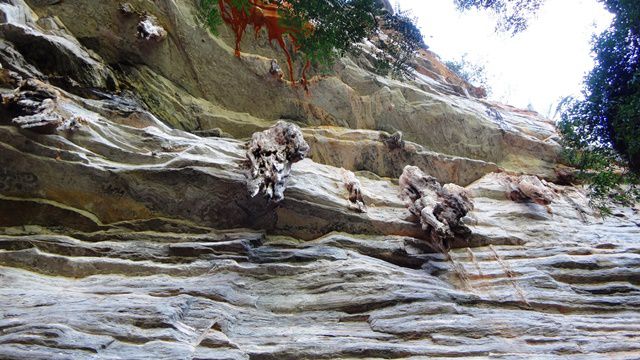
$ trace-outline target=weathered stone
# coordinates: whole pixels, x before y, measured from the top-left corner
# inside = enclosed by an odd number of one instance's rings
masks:
[[[34,0],[35,3],[39,6],[47,6],[59,4],[64,0]]]
[[[8,69],[4,69],[0,67],[0,88],[14,88],[18,87],[22,80],[21,76],[17,73]]]
[[[22,0],[12,0],[0,8],[0,14],[4,13],[8,21],[0,23],[0,38],[8,42],[24,57],[28,58],[30,63],[42,73],[49,75],[61,75],[68,76],[88,87],[115,89],[115,80],[111,72],[98,56],[87,51],[74,38],[40,32],[35,26],[35,16]],[[13,70],[19,72],[16,68],[25,68],[20,64],[16,64]]]
[[[338,61],[331,76],[314,76],[309,79],[309,95],[305,96],[301,88],[293,88],[268,76],[272,58],[284,64],[283,55],[268,44],[246,36],[241,45],[244,52],[240,59],[234,59],[235,34],[223,26],[218,37],[213,40],[207,29],[197,24],[195,2],[138,2],[139,11],[153,14],[171,35],[161,46],[143,47],[131,33],[138,24],[135,18],[123,19],[116,2],[89,3],[78,0],[69,0],[53,7],[33,7],[40,14],[55,13],[78,38],[93,39],[85,43],[109,63],[132,63],[145,65],[152,75],[139,84],[138,91],[145,94],[145,102],[150,108],[165,107],[172,102],[174,111],[162,108],[162,118],[176,126],[183,118],[185,124],[178,126],[187,130],[205,130],[209,126],[235,135],[242,130],[245,136],[268,127],[281,118],[292,119],[309,126],[325,125],[393,132],[402,131],[404,140],[414,142],[434,152],[493,163],[509,171],[529,173],[549,178],[554,176],[553,168],[559,157],[560,151],[553,122],[538,115],[487,101],[480,101],[457,94],[452,85],[420,74],[411,82],[402,82],[375,76],[346,58]],[[144,86],[159,83],[175,87],[181,96],[172,96],[174,89],[157,92]],[[496,118],[487,114],[487,108],[494,108],[502,117]],[[214,108],[223,115],[211,115],[210,109],[203,109],[202,103]],[[120,82],[138,82],[123,73]],[[197,120],[215,117],[213,123]],[[100,27],[87,25],[99,22]],[[206,101],[194,103],[193,98]],[[229,121],[236,117],[244,121]]]
[[[250,195],[253,197],[260,193],[274,202],[280,202],[283,198],[292,164],[301,160],[307,155],[309,148],[299,128],[293,124],[281,121],[272,127],[262,132],[253,134],[251,141],[247,144],[247,157],[250,168],[250,173],[247,185]]]
[[[343,169],[343,178],[344,184],[349,194],[348,199],[351,205],[358,211],[362,212],[366,212],[366,205],[362,193],[360,181],[358,180],[353,172]]]
[[[335,75],[310,80],[310,96],[268,77],[271,59],[283,60],[268,47],[246,36],[241,59],[234,59],[226,28],[217,39],[195,24],[195,1],[133,1],[141,13],[153,13],[169,32],[164,42],[146,46],[134,36],[139,16],[123,16],[114,1],[66,0],[54,6],[30,0],[48,30],[36,26],[36,15],[20,0],[0,1],[0,18],[38,38],[54,35],[70,41],[83,55],[90,54],[80,43],[98,51],[109,64],[118,64],[117,75],[126,91],[97,90],[88,82],[105,63],[98,57],[92,58],[99,66],[78,67],[65,75],[61,68],[44,69],[37,51],[0,39],[0,63],[35,85],[12,94],[12,88],[0,89],[10,106],[35,112],[48,99],[65,119],[56,134],[44,136],[15,127],[4,112],[0,121],[0,359],[311,359],[372,358],[637,359],[640,352],[640,247],[640,209],[613,207],[614,217],[603,219],[590,208],[582,188],[549,183],[556,177],[556,135],[551,123],[529,112],[467,97],[463,90],[437,77],[418,75],[415,82],[400,82],[373,76],[346,58],[338,62]],[[292,167],[284,198],[277,206],[247,193],[246,138],[271,126],[278,118],[289,118],[315,127],[300,129],[311,146],[310,157]],[[425,222],[447,227],[455,236],[438,248],[419,223],[424,209],[431,209]],[[286,160],[298,159],[305,149],[301,140],[273,147]],[[391,149],[381,139],[394,137],[377,129],[404,132],[405,146]],[[417,172],[398,180],[405,165],[416,165],[439,182]],[[406,195],[419,216],[412,218],[398,194],[412,188]],[[350,198],[367,204],[367,213],[352,211]],[[292,133],[269,129],[264,134],[279,135]],[[542,175],[544,180],[508,174]],[[52,23],[57,15],[65,26]],[[515,191],[519,202],[508,198]]]
[[[469,235],[470,231],[467,226],[463,224],[461,220],[467,213],[473,209],[473,203],[465,189],[453,184],[440,185],[435,178],[425,174],[417,167],[407,165],[399,179],[400,195],[409,210],[419,221],[423,229],[434,242],[444,244],[446,248],[449,242],[457,235]]]
[[[281,68],[278,63],[275,59],[272,59],[269,71],[269,74],[274,77],[278,79],[282,79],[284,75],[284,74]]]
[[[454,183],[459,185],[466,186],[479,179],[485,175],[499,170],[497,164],[460,157],[450,156],[432,151],[412,142],[402,142],[405,146],[391,150],[381,139],[388,139],[394,137],[388,133],[366,130],[354,130],[345,128],[327,127],[318,128],[304,128],[305,139],[310,145],[309,157],[317,162],[356,171],[368,171],[383,177],[399,178],[408,163],[419,167],[442,183]]]
[[[131,16],[135,14],[136,14],[136,12],[135,8],[132,4],[128,2],[124,2],[119,4],[118,8],[121,13],[126,16]]]
[[[543,205],[549,205],[556,196],[553,191],[546,186],[538,177],[529,175],[512,176],[506,175],[504,178],[505,185],[507,189],[507,195],[512,201],[523,202],[531,201]]]
[[[13,94],[1,95],[2,101],[2,113],[6,119],[11,121],[11,123],[21,128],[49,134],[54,133],[59,126],[63,123],[64,117],[58,107],[57,100],[58,96],[56,91],[51,87],[34,79],[30,79],[25,81]]]
[[[389,135],[381,134],[381,139],[384,144],[391,150],[399,149],[403,149],[405,146],[405,142],[402,138],[402,132],[398,131],[391,135]]]
[[[138,37],[145,40],[150,40],[154,41],[159,42],[165,39],[167,35],[167,31],[163,27],[159,25],[156,17],[152,15],[147,14],[142,17],[139,22],[136,28]]]
[[[0,38],[0,61],[5,70],[14,71],[24,78],[31,78],[44,79],[45,75],[40,72],[37,68],[27,62],[22,55],[11,43]]]

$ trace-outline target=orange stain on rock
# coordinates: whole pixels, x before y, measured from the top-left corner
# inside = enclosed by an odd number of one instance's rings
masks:
[[[235,34],[235,55],[240,58],[240,43],[248,25],[253,25],[256,37],[263,27],[267,30],[268,38],[270,42],[275,40],[285,54],[288,66],[290,78],[295,87],[295,82],[293,74],[293,62],[291,54],[287,48],[284,38],[288,35],[293,44],[293,51],[296,52],[299,48],[298,41],[298,37],[301,36],[303,31],[313,31],[310,24],[303,29],[283,26],[281,22],[281,18],[278,12],[280,8],[275,4],[268,4],[261,0],[249,0],[250,8],[237,8],[231,4],[231,0],[219,0],[220,13],[224,22],[230,25]],[[310,66],[310,61],[307,60],[301,76],[301,83],[308,92],[306,73]]]

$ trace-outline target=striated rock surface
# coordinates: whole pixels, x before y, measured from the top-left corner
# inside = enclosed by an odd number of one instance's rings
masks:
[[[246,36],[238,59],[227,31],[214,38],[195,24],[195,1],[129,1],[126,13],[119,2],[68,0],[61,1],[9,0],[0,2],[0,62],[2,66],[0,128],[0,359],[306,359],[365,358],[638,359],[640,348],[640,208],[618,208],[605,220],[593,213],[581,188],[552,183],[567,170],[555,162],[559,150],[553,125],[535,114],[471,97],[437,76],[421,76],[409,83],[380,78],[367,71],[362,59],[342,59],[332,75],[310,79],[308,97],[269,74],[273,58],[283,62],[269,46]],[[420,219],[425,207],[441,225],[465,230],[463,236],[448,237],[447,254],[436,250]],[[141,40],[135,35],[140,13],[154,16],[167,33],[163,42]],[[412,214],[399,194],[412,186],[419,191],[405,194],[411,199],[435,198]],[[263,191],[282,201],[274,202],[246,191],[253,178]],[[247,149],[258,176],[273,168],[291,170],[248,178]],[[56,117],[39,126],[23,117]],[[412,177],[402,174],[407,164],[415,167]]]
[[[412,164],[419,167],[442,183],[453,183],[466,186],[479,179],[489,173],[497,171],[501,168],[494,163],[460,157],[451,156],[431,151],[417,144],[398,139],[399,134],[390,134],[382,132],[358,129],[354,130],[334,127],[315,127],[302,129],[306,139],[310,146],[309,157],[317,162],[356,171],[368,171],[384,177],[400,178],[406,164]]]
[[[11,123],[22,128],[36,131],[44,133],[53,133],[63,123],[64,118],[57,106],[57,92],[53,88],[34,79],[30,79],[23,82],[20,87],[13,94],[1,95],[3,121],[11,120]]]
[[[132,85],[150,108],[173,106],[161,113],[162,120],[184,130],[207,130],[213,127],[235,136],[250,137],[253,132],[264,129],[281,119],[295,120],[306,126],[328,125],[356,129],[381,130],[391,133],[402,131],[404,139],[418,144],[438,153],[495,163],[507,169],[551,177],[560,151],[553,123],[533,113],[470,97],[460,92],[458,85],[420,74],[412,82],[401,82],[377,76],[366,70],[366,59],[343,59],[336,65],[332,76],[311,76],[308,81],[309,95],[300,87],[293,87],[270,75],[272,60],[277,59],[280,64],[287,63],[277,46],[268,46],[265,35],[256,41],[252,36],[245,36],[240,46],[243,52],[239,58],[233,58],[235,50],[235,35],[231,29],[221,28],[221,37],[213,37],[198,23],[194,1],[131,1],[137,11],[155,16],[168,34],[166,41],[141,43],[135,35],[138,22],[137,16],[124,16],[116,4],[109,2],[88,2],[81,0],[66,0],[55,5],[44,5],[37,1],[30,0],[33,10],[41,17],[57,16],[77,39],[102,57],[106,63],[124,64],[115,71],[119,81]],[[220,115],[209,115],[211,107],[223,108]],[[125,64],[136,64],[136,70],[130,71]],[[164,84],[160,92],[154,88],[157,83]],[[296,69],[293,77],[298,77],[303,69]]]

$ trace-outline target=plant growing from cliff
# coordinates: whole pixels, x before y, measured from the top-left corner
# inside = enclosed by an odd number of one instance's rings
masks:
[[[272,0],[279,5],[283,25],[292,28],[303,28],[309,24],[312,26],[312,30],[305,33],[297,40],[300,46],[300,51],[304,57],[316,64],[330,66],[337,57],[343,55],[357,43],[376,30],[376,16],[381,12],[376,0]]]
[[[465,54],[458,60],[445,61],[445,65],[453,72],[467,83],[484,88],[490,94],[490,87],[488,83],[485,66],[468,61]]]
[[[391,31],[391,40],[383,50],[389,71],[395,74],[409,72],[408,67],[409,60],[414,54],[418,44],[422,44],[422,37],[410,18],[403,15],[393,15],[383,12],[378,0],[200,0],[198,18],[212,33],[217,34],[217,28],[224,21],[232,26],[236,34],[236,54],[239,55],[239,44],[247,25],[253,25],[255,29],[267,28],[269,40],[276,40],[286,55],[292,78],[292,55],[299,54],[307,64],[302,75],[304,84],[304,73],[311,63],[328,69],[337,58],[354,49],[354,45],[366,38],[371,38],[384,30]],[[285,44],[284,37],[289,37],[293,51]]]
[[[563,157],[568,164],[578,169],[577,180],[581,182],[589,184],[590,202],[592,206],[596,208],[604,215],[610,214],[610,207],[612,203],[624,205],[631,205],[635,202],[640,201],[640,178],[637,174],[630,171],[627,161],[616,151],[611,147],[601,143],[591,134],[582,134],[583,126],[582,110],[581,106],[582,102],[572,99],[561,104],[561,121],[557,124],[562,135]]]
[[[633,0],[608,0],[603,3],[615,16],[612,25],[594,40],[593,50],[596,55],[594,68],[586,78],[583,94],[584,100],[576,102],[566,113],[567,122],[572,125],[577,136],[586,141],[594,148],[614,149],[634,173],[640,173],[640,2]]]
[[[585,79],[582,99],[569,101],[563,105],[560,126],[567,161],[580,169],[580,176],[590,184],[592,204],[606,212],[611,201],[625,203],[640,200],[638,187],[640,174],[640,0],[599,0],[615,17],[608,29],[593,39],[593,52],[595,56],[595,66]],[[538,10],[545,0],[455,0],[460,9],[468,9],[472,7],[490,9],[501,15],[501,22],[506,24],[497,28],[518,32],[526,28],[527,19]]]
[[[374,65],[376,73],[383,75],[390,75],[396,78],[404,77],[409,78],[413,78],[413,69],[412,62],[415,56],[416,51],[422,48],[426,48],[421,32],[416,25],[416,20],[410,16],[409,12],[404,12],[399,9],[393,14],[387,12],[383,15],[379,17],[379,33],[375,42],[376,46],[383,52],[377,58]]]
[[[199,0],[199,4],[197,18],[209,31],[215,35],[218,35],[218,27],[222,24],[222,20],[220,15],[219,8],[218,0]]]
[[[640,2],[633,0],[605,0],[604,4],[615,17],[610,27],[594,39],[595,67],[586,78],[583,91],[584,99],[569,102],[562,113],[560,126],[569,160],[580,168],[591,184],[592,198],[604,209],[608,199],[618,202],[627,203],[640,200],[640,9]]]

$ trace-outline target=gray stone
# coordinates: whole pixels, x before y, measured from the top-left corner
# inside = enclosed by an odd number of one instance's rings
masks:
[[[140,20],[136,28],[138,37],[145,40],[150,40],[158,42],[164,40],[167,35],[167,31],[163,27],[159,25],[156,17],[152,15],[144,15]],[[123,11],[121,6],[120,10]]]
[[[12,73],[1,90],[5,106],[20,106],[20,111],[36,111],[49,99],[64,120],[54,133],[40,134],[11,124],[25,114],[2,112],[0,129],[0,359],[309,359],[368,358],[637,359],[640,352],[640,209],[614,207],[615,217],[603,219],[589,207],[583,187],[554,184],[558,153],[557,136],[551,122],[528,112],[463,95],[452,84],[437,77],[421,76],[409,83],[376,77],[347,58],[338,62],[335,75],[311,79],[309,96],[267,75],[272,59],[282,60],[275,51],[246,36],[240,60],[234,57],[227,30],[214,38],[195,23],[194,1],[131,1],[137,12],[153,14],[168,32],[164,41],[150,44],[135,37],[138,16],[122,16],[117,2],[68,0],[52,5],[39,1],[12,0],[1,2],[0,57],[3,69],[12,71],[34,86],[14,91]],[[272,150],[294,165],[277,203],[247,193],[247,139],[263,130],[267,140],[295,132],[297,140],[279,142]],[[448,240],[447,252],[438,251],[419,221],[423,210],[429,206],[437,223],[469,230]],[[417,198],[434,198],[412,214],[398,194],[420,184]],[[401,177],[405,165],[415,165],[436,179],[423,176]],[[113,72],[127,90],[116,92],[102,86]],[[48,68],[34,47],[40,43],[56,62]],[[310,127],[299,129],[288,124],[268,130],[281,117]],[[465,204],[463,196],[473,199],[473,209],[464,206],[466,214],[450,204]],[[37,27],[38,18],[56,19],[56,26]],[[367,212],[353,211],[361,201]]]
[[[467,235],[471,232],[461,220],[469,211],[473,210],[473,203],[465,189],[453,184],[440,185],[435,178],[423,173],[418,167],[407,165],[399,179],[400,191],[400,196],[409,210],[418,220],[423,230],[428,234],[430,239],[442,249],[447,251],[449,242],[456,236]]]
[[[251,198],[261,193],[269,199],[279,203],[284,197],[284,193],[293,163],[303,160],[309,151],[309,146],[305,141],[300,130],[296,125],[280,121],[270,128],[261,132],[254,133],[247,147],[246,157],[249,163],[250,172],[247,185]]]

